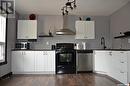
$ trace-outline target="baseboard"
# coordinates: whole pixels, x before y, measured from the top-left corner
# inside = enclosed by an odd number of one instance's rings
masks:
[[[12,76],[12,72],[9,72],[9,73],[1,77],[0,76],[0,80],[2,80],[8,78]]]

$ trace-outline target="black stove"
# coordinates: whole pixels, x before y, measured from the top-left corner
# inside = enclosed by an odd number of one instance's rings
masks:
[[[76,51],[74,49],[75,44],[71,43],[57,43],[56,46],[56,74],[71,74],[76,73]]]

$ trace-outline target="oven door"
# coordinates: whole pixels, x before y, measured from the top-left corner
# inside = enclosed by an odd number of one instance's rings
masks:
[[[59,51],[61,52],[57,52],[56,55],[56,60],[57,62],[56,61],[57,65],[74,65],[76,62],[76,55],[75,51]]]

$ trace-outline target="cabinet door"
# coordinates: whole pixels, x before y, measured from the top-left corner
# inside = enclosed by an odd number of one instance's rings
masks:
[[[35,20],[26,20],[28,21],[27,23],[27,27],[28,27],[27,32],[28,34],[27,33],[28,37],[27,35],[28,39],[37,39],[37,21]]]
[[[84,33],[85,29],[85,21],[76,21],[75,27],[76,29],[76,39],[84,39],[84,37],[85,31]]]
[[[35,20],[18,20],[18,28],[17,35],[17,39],[37,39],[37,21]]]
[[[34,72],[34,51],[23,51],[24,65],[24,72]]]
[[[105,51],[95,51],[94,54],[95,52],[94,56],[95,54],[94,59],[94,68],[95,72],[102,73],[102,74],[106,74],[107,72],[107,64],[106,64],[108,60],[106,59],[109,57],[106,56],[107,52]]]
[[[111,60],[112,58],[111,64],[114,64],[112,65],[111,66],[111,72],[110,76],[116,79],[125,84],[126,84],[127,80],[127,61],[126,63],[127,59],[127,53],[124,51],[112,51],[112,56]]]
[[[55,71],[55,51],[47,51],[47,71]]]
[[[12,51],[12,72],[15,74],[19,74],[25,71],[22,69],[24,68],[23,57],[23,52],[21,51]]]
[[[46,71],[47,65],[47,58],[49,57],[46,57],[46,52],[44,51],[35,51],[35,71],[37,72],[41,72]]]
[[[28,35],[27,36],[28,32],[27,34],[28,30],[28,24],[27,26],[28,21],[22,20],[18,20],[18,24],[17,35],[17,39],[27,39],[27,37]]]
[[[94,39],[95,37],[95,22],[93,21],[76,21],[75,28],[76,26],[76,39]]]
[[[85,34],[85,38],[88,39],[95,39],[95,22],[93,21],[89,21],[85,22],[85,32],[84,30]]]

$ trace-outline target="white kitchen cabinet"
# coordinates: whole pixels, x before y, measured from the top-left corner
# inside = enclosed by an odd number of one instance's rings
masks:
[[[35,71],[36,71],[39,72],[37,71],[41,72],[45,71],[47,67],[47,57],[48,59],[46,51],[35,51],[35,57],[36,55],[35,60]]]
[[[23,55],[24,65],[23,64],[24,68],[24,72],[28,73],[36,71],[34,69],[34,58],[35,56],[34,51],[23,51]]]
[[[36,56],[35,59],[35,71],[41,73],[46,73],[44,74],[48,73],[46,74],[50,73],[48,74],[52,73],[51,74],[53,73],[54,75],[55,71],[55,51],[35,51]]]
[[[34,72],[34,52],[32,51],[12,51],[12,72],[16,74],[28,73],[33,72]]]
[[[37,20],[18,20],[17,34],[17,39],[37,39]]]
[[[55,52],[53,51],[47,51],[47,58],[48,56],[47,60],[48,64],[47,62],[47,71],[50,71],[55,72]]]
[[[75,25],[76,31],[76,37],[74,38],[79,39],[95,39],[95,22],[93,21],[76,21]]]
[[[15,74],[55,74],[55,51],[12,51],[12,72]]]
[[[112,77],[112,78],[116,79],[125,84],[127,84],[127,75],[128,77],[127,70],[128,72],[127,68],[127,64],[128,66],[127,61],[127,56],[128,58],[127,53],[126,51],[95,51],[94,54],[94,71],[98,73],[105,74]]]
[[[108,65],[107,64],[109,60],[108,56],[109,52],[107,51],[95,51],[94,54],[94,71],[98,73],[105,74],[107,74],[108,70]]]
[[[110,76],[120,81],[121,82],[126,84],[127,82],[127,52],[125,51],[112,51],[112,56],[111,61],[112,59],[111,64],[114,64],[112,65],[111,66],[111,70],[109,76]]]
[[[12,54],[12,63],[11,61],[12,65],[12,72],[15,74],[19,73],[19,74],[24,72],[24,66],[23,53],[22,51],[13,51]]]

